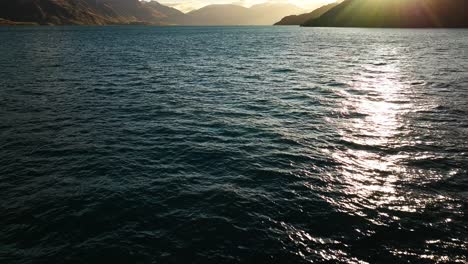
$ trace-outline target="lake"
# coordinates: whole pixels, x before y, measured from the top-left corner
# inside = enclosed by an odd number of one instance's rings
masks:
[[[73,27],[1,27],[0,35],[0,263],[423,263],[465,263],[468,259],[468,30],[321,28],[280,27],[149,27],[127,26]]]

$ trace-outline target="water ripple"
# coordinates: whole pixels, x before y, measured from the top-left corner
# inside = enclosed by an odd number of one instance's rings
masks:
[[[467,30],[319,29],[260,27],[23,27],[0,29],[0,200],[0,262],[5,263],[160,263],[466,263],[468,250],[466,213],[468,193],[468,103],[468,34]]]

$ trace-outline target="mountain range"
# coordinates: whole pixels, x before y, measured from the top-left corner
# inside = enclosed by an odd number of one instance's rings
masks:
[[[384,27],[407,28],[434,28],[444,27],[449,28],[468,27],[468,0],[345,0],[340,4],[332,8],[319,17],[308,20],[301,25],[305,26],[326,27]]]
[[[336,3],[332,3],[327,5],[325,5],[308,13],[297,15],[293,15],[287,16],[283,18],[278,22],[273,25],[300,25],[304,23],[309,20],[318,18],[331,9],[339,4],[337,1]]]
[[[43,25],[97,25],[130,24],[173,25],[270,25],[287,15],[300,13],[305,11],[294,5],[281,3],[267,3],[255,5],[249,8],[236,5],[210,5],[186,14],[174,8],[163,5],[155,1],[150,2],[135,0],[0,0],[0,23],[9,25],[37,23]]]
[[[277,21],[276,25],[296,25],[322,27],[415,27],[468,27],[468,0],[344,0],[323,6],[311,12],[298,15],[304,11],[300,7],[285,3],[276,3],[272,2],[255,5],[249,8],[237,5],[229,4],[210,5],[185,13],[155,1],[125,0],[0,0],[0,25],[101,25],[124,24],[175,25],[271,25]]]
[[[209,25],[271,25],[286,15],[293,14],[297,14],[305,11],[296,6],[290,4],[276,3],[266,3],[255,5],[249,8],[235,5],[223,4],[225,5],[210,5],[187,13],[187,17],[188,21],[184,21],[184,24]]]

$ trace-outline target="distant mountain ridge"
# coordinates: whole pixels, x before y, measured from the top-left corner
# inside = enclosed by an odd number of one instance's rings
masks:
[[[303,9],[300,8],[291,4],[279,3],[266,3],[255,5],[249,8],[231,4],[225,4],[209,5],[194,11],[189,12],[183,24],[196,25],[271,25],[277,21],[285,15],[303,12]]]
[[[432,28],[445,27],[449,28],[468,27],[468,0],[346,0],[334,7],[318,18],[308,20],[301,25],[305,26],[326,27],[384,27],[407,28]]]
[[[338,3],[330,3],[332,4],[325,5],[308,13],[297,15],[290,15],[283,18],[278,22],[273,25],[300,25],[311,19],[315,19],[319,17],[334,7],[338,5]]]
[[[179,25],[271,25],[286,15],[299,13],[304,11],[296,6],[288,4],[278,3],[259,4],[248,8],[236,5],[210,5],[185,14],[178,10],[154,1],[149,2],[137,0],[0,0],[0,25],[9,25],[37,23],[43,25],[101,25],[124,24]]]

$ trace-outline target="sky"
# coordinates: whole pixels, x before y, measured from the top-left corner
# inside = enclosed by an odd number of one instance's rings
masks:
[[[235,4],[244,6],[249,7],[256,4],[268,2],[279,3],[290,3],[307,10],[312,10],[321,6],[329,3],[337,1],[335,0],[160,0],[160,3],[174,7],[184,12],[188,12],[192,10],[200,8],[207,5],[214,4]]]

